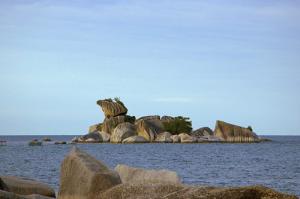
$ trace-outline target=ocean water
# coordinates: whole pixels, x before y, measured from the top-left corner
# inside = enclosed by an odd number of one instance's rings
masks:
[[[183,180],[184,183],[191,184],[221,186],[241,186],[259,184],[267,186],[283,192],[295,194],[300,197],[300,136],[267,136],[273,140],[272,142],[245,144],[223,144],[219,143],[207,144],[106,144],[75,144],[81,149],[87,152],[103,162],[113,169],[118,164],[124,164],[132,166],[153,169],[169,169],[177,172]],[[8,175],[21,176],[38,180],[50,184],[57,192],[59,185],[60,165],[65,156],[71,149],[74,145],[70,144],[66,145],[54,145],[53,142],[44,144],[43,146],[28,146],[28,141],[35,138],[40,139],[45,136],[0,136],[0,140],[7,140],[6,146],[0,146],[0,175]],[[69,141],[73,136],[46,136],[59,141]]]

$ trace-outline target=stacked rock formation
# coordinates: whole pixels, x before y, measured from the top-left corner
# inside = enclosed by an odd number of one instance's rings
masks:
[[[98,100],[97,103],[101,108],[105,117],[102,123],[97,124],[90,126],[89,133],[83,136],[73,139],[72,142],[95,143],[101,142],[122,143],[144,143],[148,142],[169,143],[192,143],[215,142],[255,142],[262,141],[252,130],[252,128],[246,128],[220,121],[216,121],[216,126],[214,131],[208,127],[204,127],[191,131],[190,128],[180,128],[178,127],[190,123],[186,125],[191,125],[191,121],[185,121],[186,118],[182,117],[160,116],[158,115],[144,116],[137,119],[133,116],[127,115],[128,110],[124,104],[117,98],[114,100],[110,99]],[[168,132],[166,129],[170,131],[177,131],[175,132]]]

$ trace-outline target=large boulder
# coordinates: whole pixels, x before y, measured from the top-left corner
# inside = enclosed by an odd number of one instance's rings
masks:
[[[218,137],[223,140],[229,142],[257,142],[259,141],[259,137],[253,132],[250,129],[242,127],[228,123],[221,121],[217,121],[216,124],[214,132],[215,136]]]
[[[111,135],[105,132],[101,131],[99,132],[98,132],[102,138],[103,142],[109,142],[110,141],[110,137]]]
[[[196,130],[192,131],[192,135],[195,137],[200,138],[198,137],[209,136],[213,136],[214,134],[214,132],[208,127],[203,127],[201,128],[200,128]]]
[[[60,185],[58,195],[58,199],[94,199],[100,197],[101,193],[121,183],[121,180],[119,176],[116,172],[111,170],[101,162],[97,160],[88,154],[74,147],[70,153],[63,161],[61,168],[61,174]]]
[[[183,143],[195,143],[197,142],[197,138],[189,135],[190,134],[184,133],[182,133],[178,135],[180,139],[180,142]]]
[[[127,144],[132,143],[146,143],[148,142],[144,137],[140,136],[132,136],[130,137],[129,137],[123,140],[122,143],[129,143]]]
[[[105,99],[107,100],[98,100],[97,103],[100,107],[101,105],[102,110],[104,113],[106,118],[114,117],[117,116],[122,115],[126,115],[128,110],[127,109],[123,103],[119,101],[113,101],[109,99]]]
[[[102,194],[101,198],[107,199],[128,198],[137,198],[148,199],[152,198],[185,199],[246,199],[297,199],[297,197],[291,195],[280,193],[272,189],[266,187],[260,186],[253,186],[233,188],[206,187],[202,186],[189,186],[180,184],[162,183],[155,183],[133,184],[125,183],[116,186],[108,190]]]
[[[160,119],[154,118],[154,119],[148,116],[147,118],[140,119],[135,122],[135,124],[137,128],[138,135],[142,136],[147,140],[151,142],[155,140],[157,134],[162,133],[164,129],[162,122],[161,123]]]
[[[44,196],[55,198],[55,191],[48,185],[44,183],[29,179],[25,178],[18,177],[12,176],[0,176],[0,189],[6,192],[11,192],[15,194],[23,195],[27,195],[38,194]],[[6,193],[2,193],[3,195]]]
[[[129,137],[137,135],[135,126],[132,124],[128,122],[126,122],[118,125],[114,130],[110,138],[110,142],[115,143],[122,143],[123,140]]]
[[[143,116],[137,119],[137,121],[142,120],[160,120],[160,116],[158,115],[151,115],[147,116]]]
[[[122,115],[120,116],[113,117],[107,118],[105,118],[104,121],[102,125],[102,131],[107,133],[110,134],[111,134],[116,126],[121,123],[127,122],[134,123],[135,119],[135,117],[134,116]]]
[[[164,143],[172,143],[173,141],[172,137],[171,139],[172,134],[168,132],[162,132],[164,133],[159,133],[156,138],[155,141],[155,142]]]
[[[176,172],[167,170],[149,170],[126,166],[128,165],[118,165],[115,167],[115,171],[117,171],[123,183],[138,184],[147,183],[151,184],[152,183],[166,183],[177,184],[182,182]]]

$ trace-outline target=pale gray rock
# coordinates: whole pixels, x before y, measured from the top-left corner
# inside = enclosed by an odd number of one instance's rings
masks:
[[[180,137],[177,135],[173,135],[169,138],[171,138],[173,143],[179,143],[180,141]]]
[[[61,170],[60,185],[58,196],[59,199],[92,199],[99,198],[102,192],[111,188],[121,183],[120,177],[116,172],[111,170],[105,165],[88,154],[74,147],[67,157],[64,160],[61,166]]]
[[[134,125],[128,122],[126,122],[118,125],[114,130],[110,138],[110,142],[115,143],[122,143],[123,140],[129,137],[137,135],[136,129]]]
[[[179,177],[176,172],[167,170],[149,170],[126,166],[128,165],[120,165],[120,164],[115,167],[115,171],[117,171],[122,181],[122,183],[139,184],[148,183],[148,184],[155,183],[171,183],[176,184],[181,183],[181,179]]]

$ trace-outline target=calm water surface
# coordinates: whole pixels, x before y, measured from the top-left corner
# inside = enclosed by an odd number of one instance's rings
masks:
[[[127,145],[117,144],[77,144],[78,147],[92,155],[112,168],[119,164],[124,164],[137,167],[156,169],[168,169],[176,171],[181,177],[185,183],[192,184],[222,186],[238,186],[259,184],[274,188],[280,191],[295,194],[300,196],[300,136],[272,136],[273,142],[260,143],[256,144],[131,144]],[[74,145],[54,145],[53,142],[39,146],[29,147],[27,142],[35,138],[40,139],[46,136],[0,136],[0,140],[7,140],[7,146],[0,146],[0,175],[13,175],[26,177],[42,181],[51,185],[57,190],[59,186],[59,179],[60,165],[64,157],[71,149]],[[48,136],[55,140],[62,140],[69,141],[74,136]]]

